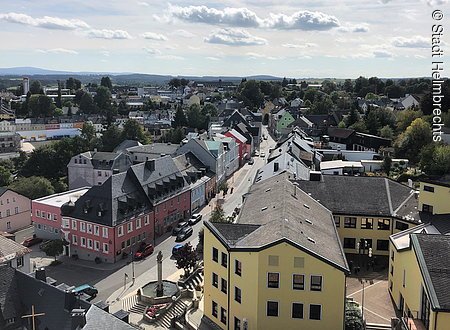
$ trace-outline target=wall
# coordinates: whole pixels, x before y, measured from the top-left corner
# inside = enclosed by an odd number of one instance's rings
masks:
[[[16,192],[10,190],[6,190],[4,194],[0,196],[0,231],[9,232],[13,232],[19,229],[24,228],[31,225],[31,200],[26,197],[16,193]],[[8,209],[11,216],[7,216]]]
[[[35,228],[35,233],[37,237],[45,239],[57,239],[61,237],[60,232],[61,224],[60,207],[43,204],[37,201],[32,201],[32,221]]]
[[[10,260],[9,263],[12,268],[15,268],[27,274],[31,273],[32,269],[31,271],[30,254],[31,253],[28,253],[23,256],[23,265],[19,267],[18,266],[18,259],[22,258],[21,257]]]
[[[160,236],[169,231],[182,219],[188,219],[190,216],[191,203],[190,198],[190,190],[187,190],[166,200],[156,205],[154,210],[155,216],[155,230],[156,236]]]
[[[420,183],[419,206],[419,211],[423,211],[423,204],[433,205],[433,214],[441,214],[450,213],[450,205],[449,201],[450,197],[450,187],[447,187],[430,183],[422,182]],[[435,192],[424,191],[424,186],[433,187]]]

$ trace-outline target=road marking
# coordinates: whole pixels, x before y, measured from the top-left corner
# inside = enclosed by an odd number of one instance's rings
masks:
[[[383,282],[384,281],[379,281],[375,283],[365,287],[364,290],[366,290],[371,287]],[[347,296],[347,297],[351,297],[356,294],[363,291],[363,289],[361,289],[357,291]]]
[[[364,308],[364,310],[369,312],[377,316],[378,317],[379,317],[384,320],[391,322],[391,320],[384,317],[366,308]]]

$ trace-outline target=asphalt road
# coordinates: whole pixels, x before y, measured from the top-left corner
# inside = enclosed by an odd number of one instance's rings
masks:
[[[70,285],[80,285],[86,283],[93,285],[100,291],[94,302],[101,300],[107,300],[112,294],[125,287],[129,288],[133,272],[131,263],[123,265],[120,269],[112,270],[87,268],[76,264],[76,261],[69,261],[54,267],[47,267],[47,275],[55,279],[59,282],[64,282]],[[136,279],[135,287],[138,288],[140,284],[145,283],[156,278],[156,256],[160,250],[163,254],[163,277],[166,278],[177,271],[174,260],[170,258],[172,249],[175,244],[175,237],[169,236],[156,246],[154,253],[150,256],[143,260],[134,262],[134,275]],[[242,205],[242,195],[247,193],[254,180],[257,170],[264,165],[266,158],[258,157],[254,157],[255,161],[253,165],[246,164],[234,174],[234,176],[228,179],[229,186],[234,187],[233,192],[226,195],[223,207],[226,214],[230,215],[236,207]],[[263,127],[263,134],[269,138],[261,142],[260,151],[264,151],[267,157],[269,147],[273,147],[275,143],[267,132],[266,127]],[[193,226],[193,234],[189,239],[192,245],[196,246],[198,242],[198,232],[203,226],[202,221]],[[201,212],[204,220],[208,219],[214,205],[212,201],[209,205],[205,206]],[[127,281],[125,277],[126,273],[129,276]]]

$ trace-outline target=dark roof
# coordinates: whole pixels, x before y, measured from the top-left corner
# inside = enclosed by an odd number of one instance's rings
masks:
[[[15,275],[15,270],[7,265],[3,263],[0,267],[0,276],[2,280],[0,282],[0,328],[5,325],[3,320],[10,319],[16,317],[22,313],[22,309],[18,292],[18,284]]]
[[[445,252],[450,250],[450,236],[446,235],[418,234],[411,234],[411,244],[415,251],[417,259],[424,281],[427,293],[433,310],[439,310],[450,311],[450,254]]]
[[[397,216],[396,210],[401,210],[402,203],[407,201],[411,196],[413,189],[385,177],[364,177],[350,176],[322,175],[322,181],[298,181],[299,188],[306,192],[336,214],[360,215],[375,216]],[[416,205],[418,200],[415,200]]]
[[[138,141],[132,140],[125,140],[119,144],[113,151],[114,152],[119,152],[124,151],[129,148],[143,145]]]
[[[9,189],[5,187],[0,187],[0,196],[1,196]]]
[[[421,182],[426,183],[428,183],[441,186],[445,187],[450,188],[450,183],[448,182],[441,181],[435,180],[430,180],[422,179]]]
[[[329,127],[327,132],[329,137],[343,138],[345,139],[349,137],[353,134],[355,133],[355,131],[351,129],[342,128],[334,127]]]
[[[225,224],[207,223],[207,226],[217,233],[220,238],[232,249],[261,249],[282,242],[287,242],[343,271],[348,271],[348,266],[338,235],[331,212],[299,189],[290,181],[288,174],[282,174],[253,185],[246,197],[236,224]]]
[[[130,330],[135,328],[128,324],[123,321],[114,315],[106,312],[94,305],[91,305],[86,315],[86,325],[81,329],[86,330],[95,330],[107,328],[110,330]]]
[[[444,235],[450,234],[450,213],[446,214],[438,214],[432,215],[429,213],[425,212],[421,212],[422,217],[421,217],[423,222],[429,222],[442,234],[446,234]]]

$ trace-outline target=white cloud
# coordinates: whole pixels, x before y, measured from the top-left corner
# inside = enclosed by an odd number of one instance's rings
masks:
[[[166,60],[184,60],[185,58],[180,56],[174,55],[159,55],[155,56],[156,58]]]
[[[448,0],[428,0],[426,1],[429,6],[440,6],[444,5],[448,3]]]
[[[141,1],[139,1],[136,3],[140,6],[149,7],[150,6],[149,3]]]
[[[100,29],[92,29],[87,32],[87,36],[90,38],[112,39],[130,39],[132,38],[130,34],[126,31],[122,30],[118,30]]]
[[[45,50],[41,49],[37,49],[36,51],[41,53],[45,53],[62,54],[70,54],[75,55],[79,54],[77,51],[68,49],[60,48],[55,48],[53,49],[49,49]]]
[[[161,51],[159,49],[153,48],[145,47],[142,49],[148,53],[148,54],[153,55],[157,55],[161,54]]]
[[[280,57],[268,56],[264,54],[257,53],[251,52],[246,53],[246,55],[251,59],[263,59],[274,60],[283,59]]]
[[[146,32],[142,34],[142,36],[143,38],[148,39],[160,41],[167,41],[168,39],[167,37],[161,34],[150,32]]]
[[[252,35],[243,29],[226,28],[222,29],[218,29],[212,32],[209,36],[203,40],[208,43],[229,45],[232,46],[241,46],[262,45],[266,45],[268,40]]]
[[[187,38],[193,38],[197,36],[197,35],[193,33],[186,30],[180,29],[170,33],[173,35],[182,37]]]
[[[392,45],[396,47],[409,48],[429,48],[430,46],[430,41],[428,38],[421,36],[417,35],[410,38],[400,37],[393,38]]]
[[[364,33],[369,32],[369,28],[368,24],[364,23],[362,24],[357,24],[355,25],[351,24],[347,24],[338,28],[339,31],[341,32],[345,32]]]
[[[303,49],[308,48],[317,47],[317,44],[313,43],[304,43],[300,44],[284,43],[286,44],[282,44],[282,47],[290,48],[294,48]]]
[[[100,51],[100,55],[101,54],[106,57],[109,57],[110,55],[110,51],[105,50],[101,50],[103,51]]]
[[[228,7],[221,10],[204,6],[192,6],[184,7],[169,5],[169,14],[173,17],[190,22],[199,23],[227,25],[237,27],[259,27],[275,29],[323,30],[328,30],[332,28],[340,26],[339,20],[334,16],[323,13],[322,12],[305,10],[296,12],[291,15],[287,15],[279,13],[275,14],[271,13],[268,18],[262,19],[254,12],[246,8],[232,8]]]
[[[373,56],[379,58],[392,58],[394,56],[393,53],[390,52],[386,50],[377,50],[372,52]]]
[[[49,29],[64,30],[86,29],[90,26],[85,22],[78,19],[67,19],[55,17],[45,16],[41,18],[34,18],[28,15],[19,13],[15,13],[11,12],[13,13],[0,14],[0,20],[8,22]]]
[[[219,61],[222,59],[220,58],[211,56],[207,56],[206,59],[215,61]]]

